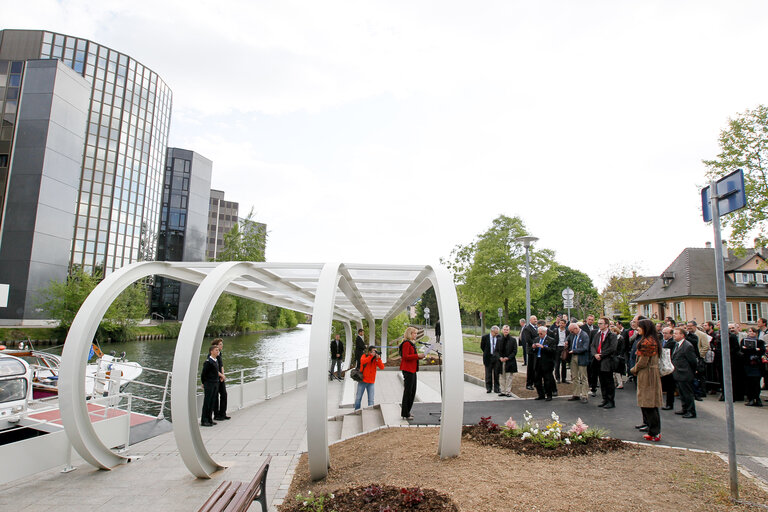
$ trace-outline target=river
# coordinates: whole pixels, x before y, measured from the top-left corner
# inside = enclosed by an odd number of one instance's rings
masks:
[[[239,381],[239,370],[250,369],[254,370],[245,372],[245,381],[263,378],[268,369],[270,376],[279,373],[285,361],[285,371],[295,371],[298,362],[299,368],[308,366],[310,324],[301,324],[294,329],[287,331],[248,334],[224,338],[223,360],[226,374],[236,371],[236,375],[228,375],[229,381]],[[167,373],[150,371],[150,369],[171,372],[177,339],[162,339],[102,344],[101,349],[108,354],[114,352],[118,354],[125,352],[127,361],[136,361],[145,368],[138,381],[164,387]],[[125,389],[126,392],[158,400],[162,399],[162,390],[131,382]],[[140,400],[134,400],[133,408],[138,411],[157,415],[159,406]],[[203,341],[198,369],[207,355],[212,338],[205,337]],[[170,389],[164,411],[165,417],[170,417]]]

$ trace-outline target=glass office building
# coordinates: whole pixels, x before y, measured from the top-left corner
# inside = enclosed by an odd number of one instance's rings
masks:
[[[167,153],[157,249],[157,261],[205,261],[209,195],[212,173],[212,162],[198,153],[180,148],[168,148]],[[196,287],[168,278],[157,276],[152,291],[151,311],[165,319],[182,319]]]
[[[6,239],[7,197],[14,179],[14,153],[22,153],[14,140],[18,133],[15,124],[18,110],[23,109],[19,88],[25,79],[25,70],[30,62],[42,60],[58,60],[84,79],[90,89],[81,155],[78,195],[73,205],[75,220],[71,228],[69,265],[82,267],[86,271],[103,270],[105,274],[131,262],[155,259],[166,151],[171,115],[172,92],[156,73],[128,55],[86,39],[45,31],[23,30],[1,30],[0,35],[0,103],[3,118],[0,127],[0,223],[0,246],[14,242]],[[60,280],[65,276],[51,275],[50,279]]]

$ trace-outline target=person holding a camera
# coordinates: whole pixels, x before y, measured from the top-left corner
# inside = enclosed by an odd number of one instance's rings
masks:
[[[366,353],[361,356],[360,361],[360,365],[363,376],[363,380],[357,383],[356,398],[355,397],[354,410],[360,410],[363,394],[367,390],[368,404],[369,407],[374,405],[374,386],[377,369],[384,369],[385,367],[374,346],[369,346]]]

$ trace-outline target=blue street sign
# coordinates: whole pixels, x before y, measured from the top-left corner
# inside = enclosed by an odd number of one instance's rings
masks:
[[[746,205],[746,198],[744,186],[744,178],[742,169],[739,169],[717,181],[717,192],[719,199],[720,216],[742,208]],[[701,190],[703,218],[705,222],[711,222],[712,218],[710,204],[710,187],[708,186]]]

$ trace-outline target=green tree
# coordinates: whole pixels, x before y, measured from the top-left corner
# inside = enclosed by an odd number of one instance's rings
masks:
[[[86,272],[80,267],[73,267],[71,274],[62,282],[51,281],[48,286],[40,292],[38,305],[43,309],[50,318],[59,321],[59,327],[64,333],[68,332],[73,320],[86,298],[101,280],[101,274],[99,270],[91,274]],[[133,337],[132,329],[138,321],[146,316],[148,310],[146,286],[142,283],[135,283],[124,290],[112,303],[105,314],[97,333],[97,337],[101,340],[108,338],[123,341]]]
[[[587,314],[597,314],[601,312],[597,307],[599,300],[599,294],[590,277],[585,273],[560,264],[553,266],[553,278],[545,289],[540,289],[540,293],[535,298],[535,310],[538,316],[544,317],[549,316],[554,316],[565,311],[563,305],[562,290],[568,287],[575,291],[574,308],[571,310],[572,314],[579,315],[581,319]]]
[[[230,231],[224,234],[222,247],[217,256],[216,261],[222,262],[233,261],[245,261],[260,262],[265,261],[265,248],[267,235],[265,225],[253,220],[254,213],[252,209],[245,219],[241,219]],[[231,297],[225,300],[222,294],[214,309],[216,319],[213,313],[208,324],[209,329],[228,330],[243,332],[249,330],[258,322],[265,310],[265,306],[258,302],[242,297]],[[224,325],[220,323],[222,320],[231,318],[231,323]],[[275,317],[273,327],[277,327],[280,321]]]
[[[613,309],[615,315],[625,318],[633,316],[631,309],[631,305],[632,301],[652,284],[653,278],[640,275],[640,269],[633,265],[620,265],[613,268],[609,273],[607,279],[607,284],[602,293],[602,298],[605,305]]]
[[[38,307],[44,310],[47,316],[59,322],[59,326],[64,332],[68,331],[76,314],[87,297],[100,281],[100,276],[87,273],[79,266],[73,268],[71,273],[63,282],[51,281],[48,286],[39,292],[38,301]]]
[[[702,161],[707,167],[706,176],[708,180],[716,180],[740,168],[743,169],[747,203],[745,207],[722,217],[722,225],[730,228],[730,241],[734,247],[744,247],[745,238],[754,233],[756,246],[765,247],[768,242],[768,107],[759,104],[755,109],[748,110],[728,120],[728,127],[721,131],[719,138],[720,151],[715,159]]]
[[[430,288],[423,293],[416,305],[416,317],[414,321],[419,324],[426,324],[426,320],[424,314],[424,309],[428,307],[430,310],[430,325],[434,326],[439,317],[438,305],[434,288]]]
[[[501,215],[493,220],[490,229],[479,235],[475,241],[466,245],[458,245],[452,250],[450,261],[442,261],[453,272],[461,305],[464,309],[482,311],[489,318],[497,317],[496,309],[501,307],[503,311],[502,322],[509,323],[509,311],[518,311],[525,303],[525,248],[518,238],[529,234],[520,218]],[[548,249],[538,250],[530,248],[532,298],[540,293],[554,276],[552,271],[554,253]]]

